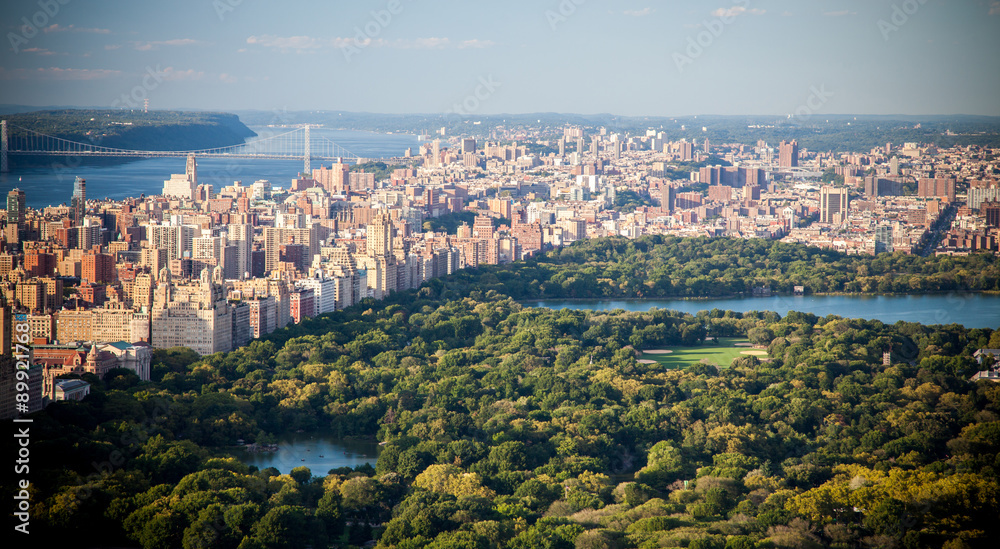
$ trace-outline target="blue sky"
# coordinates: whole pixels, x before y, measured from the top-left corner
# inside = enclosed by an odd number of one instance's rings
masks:
[[[139,103],[147,96],[153,109],[240,109],[339,110],[402,113],[441,113],[462,105],[481,114],[551,112],[665,116],[700,114],[789,114],[797,112],[836,114],[1000,114],[1000,0],[444,0],[272,1],[260,0],[176,0],[153,2],[105,0],[6,0],[0,9],[5,37],[0,60],[0,103],[112,107]]]

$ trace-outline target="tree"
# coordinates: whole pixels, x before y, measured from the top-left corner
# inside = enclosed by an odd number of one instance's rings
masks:
[[[493,491],[484,487],[478,474],[466,472],[458,467],[450,464],[443,465],[432,465],[414,479],[414,486],[436,492],[453,495],[458,498],[472,496],[477,496],[491,499],[496,495]]]
[[[342,499],[341,506],[346,513],[347,517],[365,522],[375,521],[383,509],[382,504],[383,490],[381,485],[377,480],[367,477],[356,477],[347,480],[340,487]]]
[[[265,514],[257,525],[253,528],[252,537],[256,543],[269,549],[293,549],[302,547],[313,542],[313,534],[308,511],[302,507],[288,506],[280,506],[272,509]]]
[[[301,485],[308,483],[311,480],[312,476],[311,470],[307,467],[303,466],[299,466],[291,469],[290,475],[295,481]]]
[[[753,328],[747,332],[747,337],[754,345],[767,346],[774,340],[774,333],[771,329],[760,327],[762,328]]]
[[[345,522],[341,509],[341,496],[336,490],[327,490],[317,504],[316,517],[323,522],[327,535],[332,539],[336,539],[343,533]]]

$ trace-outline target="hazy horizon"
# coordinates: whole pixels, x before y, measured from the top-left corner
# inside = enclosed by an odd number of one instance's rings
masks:
[[[646,118],[665,119],[706,117],[741,118],[786,117],[788,113],[736,113],[732,114],[712,113],[672,114],[645,114],[629,115],[612,112],[525,111],[520,112],[480,113],[484,117],[522,116],[545,115],[591,117],[609,116],[636,119]],[[909,118],[934,117],[969,117],[1000,118],[1000,114],[950,113],[844,113],[818,113],[816,117],[835,118],[857,117],[886,118],[902,117]],[[307,113],[311,112],[324,113],[339,112],[362,115],[385,116],[442,116],[442,112],[416,112],[360,111],[340,109],[304,108],[284,111],[290,113]],[[33,111],[68,110],[108,110],[109,107],[97,105],[50,105],[0,104],[0,109],[29,108]],[[256,112],[263,113],[274,112],[274,109],[228,109],[228,110],[179,106],[175,108],[168,108],[157,109],[150,107],[149,111],[178,112],[225,112],[233,114]]]

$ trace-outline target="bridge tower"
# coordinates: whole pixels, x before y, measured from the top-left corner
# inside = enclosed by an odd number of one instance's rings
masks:
[[[310,127],[307,123],[305,126],[304,160],[304,173],[306,177],[311,177],[311,148]]]
[[[0,124],[0,173],[9,173],[8,154],[8,142],[7,121],[3,120]]]

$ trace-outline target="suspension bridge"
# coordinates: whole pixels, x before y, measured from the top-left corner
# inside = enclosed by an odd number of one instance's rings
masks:
[[[388,158],[368,158],[360,157],[324,136],[313,136],[308,125],[280,134],[253,140],[242,144],[208,149],[181,151],[165,151],[133,150],[101,146],[97,143],[83,143],[49,135],[10,124],[10,128],[18,131],[8,135],[8,121],[0,121],[0,172],[9,172],[9,155],[38,156],[61,156],[78,157],[145,158],[186,157],[191,155],[200,158],[303,160],[305,173],[311,173],[311,161],[352,163],[367,162],[381,162],[391,165],[404,164],[408,159],[398,157]]]

